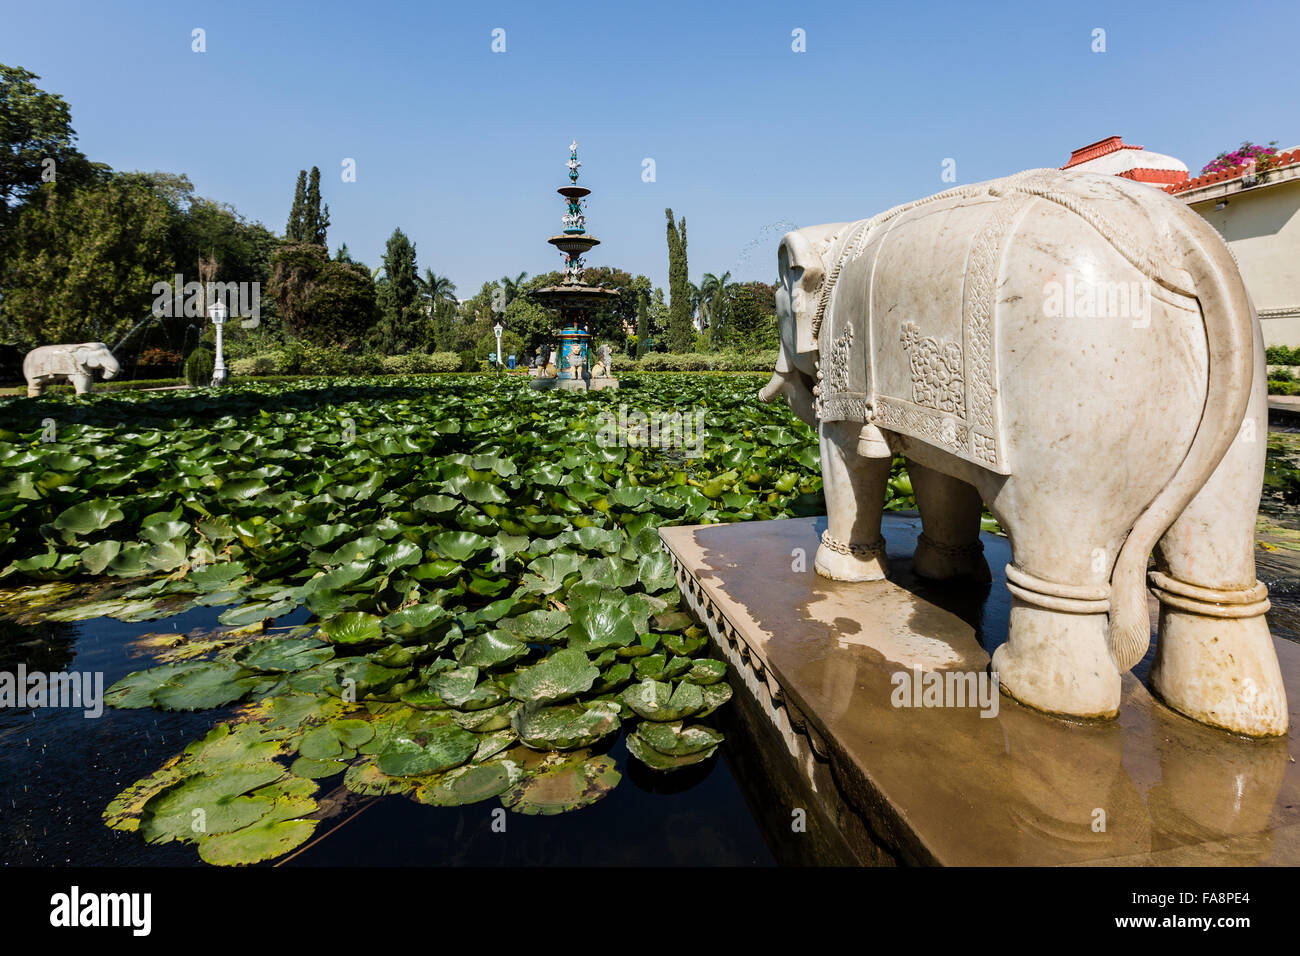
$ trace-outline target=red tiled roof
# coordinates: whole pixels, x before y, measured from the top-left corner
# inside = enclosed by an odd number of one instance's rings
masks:
[[[1176,183],[1166,187],[1165,191],[1174,194],[1201,187],[1238,178],[1244,175],[1248,171],[1248,166],[1239,166],[1204,174],[1180,183]],[[1275,155],[1271,168],[1276,168],[1300,162],[1300,149]]]
[[[1187,179],[1188,175],[1186,171],[1180,170],[1145,168],[1135,168],[1115,174],[1120,177],[1150,184],[1178,184]]]
[[[1143,146],[1128,144],[1123,144],[1121,136],[1115,135],[1077,149],[1073,151],[1069,160],[1061,169],[1066,169],[1122,149],[1131,149],[1142,150]]]

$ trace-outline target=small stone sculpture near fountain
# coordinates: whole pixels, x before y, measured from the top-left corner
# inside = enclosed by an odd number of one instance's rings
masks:
[[[878,581],[888,571],[880,515],[893,455],[905,456],[923,528],[912,560],[915,573],[933,579],[989,579],[980,541],[981,504],[986,504],[1012,542],[1006,576],[1011,605],[1007,639],[992,656],[1002,691],[1042,712],[1088,718],[1114,718],[1121,705],[1121,675],[1143,659],[1150,643],[1147,584],[1159,600],[1158,642],[1150,674],[1151,690],[1170,707],[1194,720],[1251,737],[1281,737],[1288,729],[1287,694],[1265,614],[1271,605],[1254,569],[1255,523],[1264,472],[1267,430],[1265,365],[1260,324],[1234,259],[1215,228],[1181,202],[1144,184],[1112,176],[1033,169],[1004,179],[957,188],[859,221],[807,227],[786,234],[779,246],[780,358],[761,399],[783,398],[817,433],[828,517],[814,569],[839,581]]]
[[[589,389],[618,388],[618,380],[612,375],[612,350],[610,344],[603,344],[596,350],[597,360],[591,365],[590,378],[588,384]]]
[[[23,370],[27,383],[27,397],[40,397],[46,385],[60,379],[66,379],[73,384],[76,394],[81,395],[91,391],[96,371],[101,371],[105,380],[112,379],[120,370],[120,366],[105,343],[58,344],[38,347],[27,354],[23,363]]]

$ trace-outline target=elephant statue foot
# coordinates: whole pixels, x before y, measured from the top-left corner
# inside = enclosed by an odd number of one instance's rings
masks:
[[[967,579],[975,583],[991,582],[991,573],[983,554],[983,546],[979,538],[982,501],[979,491],[973,486],[929,468],[909,458],[906,465],[922,520],[923,530],[918,539],[913,559],[914,570],[919,576],[935,580]]]
[[[827,501],[827,525],[813,565],[817,573],[833,580],[856,582],[881,580],[887,576],[888,564],[881,528],[881,519],[890,463],[889,459],[866,459],[856,453],[859,428],[848,422],[823,422],[819,429],[823,485]],[[873,502],[877,507],[860,508],[858,502]]]
[[[858,582],[884,580],[888,573],[888,564],[883,537],[877,541],[863,544],[850,544],[839,541],[824,532],[815,559],[814,566],[817,573],[832,580]]]
[[[1247,736],[1284,736],[1289,722],[1284,683],[1265,616],[1269,606],[1266,586],[1256,579],[1254,562],[1256,501],[1240,489],[1257,487],[1262,480],[1261,446],[1267,433],[1267,396],[1259,373],[1241,430],[1214,474],[1162,538],[1156,552],[1157,569],[1149,574],[1149,583],[1160,604],[1157,649],[1151,672],[1152,691],[1173,709],[1197,721]]]
[[[1008,641],[996,649],[991,662],[1002,692],[1037,710],[1083,718],[1109,718],[1117,715],[1121,696],[1121,677],[1109,650],[1106,588],[1057,584],[1010,565],[1006,568],[1007,586],[1012,595]]]

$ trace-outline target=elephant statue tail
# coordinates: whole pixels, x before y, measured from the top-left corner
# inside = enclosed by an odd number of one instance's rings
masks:
[[[1109,637],[1110,653],[1122,674],[1143,659],[1150,643],[1150,620],[1147,604],[1146,575],[1148,559],[1158,541],[1209,479],[1239,432],[1248,404],[1254,369],[1254,320],[1250,298],[1226,244],[1206,221],[1184,206],[1175,219],[1180,225],[1171,240],[1181,246],[1181,265],[1191,279],[1191,289],[1174,289],[1198,300],[1206,330],[1208,361],[1207,392],[1202,416],[1185,457],[1170,480],[1138,518],[1119,551],[1112,574]]]

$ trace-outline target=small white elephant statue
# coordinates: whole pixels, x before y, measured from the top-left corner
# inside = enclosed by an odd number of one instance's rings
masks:
[[[112,379],[120,370],[120,366],[105,343],[60,344],[39,347],[29,352],[22,363],[28,387],[28,397],[39,397],[48,383],[64,377],[73,383],[77,395],[90,393],[96,370],[102,371],[104,380]]]
[[[915,572],[928,578],[989,578],[979,537],[982,502],[1007,532],[1014,557],[1005,574],[1012,599],[1007,642],[996,649],[992,666],[1005,693],[1044,712],[1103,719],[1119,713],[1122,674],[1142,659],[1149,645],[1148,559],[1156,555],[1149,582],[1161,606],[1151,689],[1174,710],[1207,724],[1257,738],[1285,735],[1289,723],[1285,689],[1266,619],[1267,590],[1255,575],[1254,530],[1264,471],[1267,427],[1265,364],[1259,322],[1233,257],[1213,227],[1178,200],[1149,186],[1113,176],[1034,169],[1004,179],[957,188],[857,222],[808,227],[786,234],[779,247],[780,360],[760,398],[782,397],[819,434],[828,523],[814,568],[833,580],[868,581],[887,574],[880,519],[892,456],[904,455],[924,528],[913,556]]]

